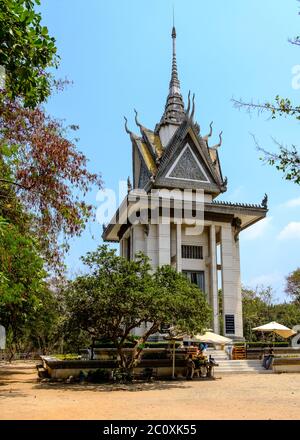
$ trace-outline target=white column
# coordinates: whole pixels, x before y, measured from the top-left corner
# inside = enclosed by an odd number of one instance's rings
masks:
[[[136,253],[141,252],[145,253],[146,251],[146,243],[144,229],[144,225],[137,224],[132,227],[132,257],[134,260]]]
[[[236,301],[235,305],[236,309],[236,335],[243,338],[243,327],[242,304],[241,284],[240,267],[240,258],[239,245],[239,241],[233,241],[233,266],[235,282]]]
[[[149,228],[148,233],[145,238],[146,243],[145,247],[146,251],[146,255],[150,258],[152,268],[155,269],[158,265],[158,225],[154,224],[149,224]]]
[[[235,300],[233,280],[232,248],[232,232],[231,225],[229,224],[221,227],[221,260],[222,288],[222,300],[224,331],[224,335],[227,335],[226,330],[225,315],[235,315]],[[234,336],[233,334],[228,334],[228,338]]]
[[[182,244],[181,230],[182,226],[181,224],[176,224],[176,266],[177,272],[181,272],[182,270],[182,251],[181,253],[182,248],[181,244]]]
[[[167,264],[170,264],[171,261],[170,256],[170,224],[162,224],[160,223],[156,226],[158,226],[158,264],[159,266]]]
[[[243,337],[242,320],[242,313],[240,289],[240,284],[239,261],[237,250],[237,245],[234,239],[231,224],[221,226],[221,247],[222,281],[223,310],[224,330],[224,334],[229,337]],[[234,315],[235,330],[235,334],[226,334],[226,325],[225,316],[228,315]]]
[[[214,332],[218,334],[220,330],[219,329],[219,316],[218,297],[218,293],[217,270],[217,263],[216,240],[216,236],[215,225],[211,225],[210,228],[210,275],[211,303],[213,311],[213,326]]]

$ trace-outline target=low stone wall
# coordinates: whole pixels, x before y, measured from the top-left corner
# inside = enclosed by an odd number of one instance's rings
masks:
[[[51,378],[60,379],[66,379],[71,376],[78,377],[81,370],[87,375],[89,371],[95,371],[98,369],[107,369],[110,373],[115,367],[116,369],[118,365],[116,360],[60,360],[56,358],[47,356],[43,356],[41,357],[44,369],[46,370]],[[151,368],[154,370],[154,374],[158,377],[166,377],[172,375],[172,359],[144,359],[138,364],[140,365],[133,370],[137,374],[142,373],[145,368]],[[183,359],[176,359],[175,366],[175,374],[180,376],[185,375],[186,368],[185,365],[186,361]]]
[[[277,358],[275,357],[273,361],[272,368],[273,372],[276,373],[300,373],[300,357],[287,357]]]
[[[270,350],[266,348],[255,347],[251,347],[246,349],[246,358],[251,360],[252,359],[262,359],[264,354],[268,352]],[[298,353],[300,358],[300,346],[299,348],[291,347],[274,347],[273,351],[275,356],[288,355],[298,355]]]

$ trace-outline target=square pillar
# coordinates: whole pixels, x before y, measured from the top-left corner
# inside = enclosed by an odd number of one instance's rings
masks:
[[[240,279],[239,259],[237,249],[237,243],[234,238],[231,224],[221,226],[221,255],[222,277],[223,314],[224,330],[224,335],[234,339],[241,338],[243,337],[242,319],[242,309]]]
[[[210,228],[210,290],[211,304],[213,311],[213,331],[218,334],[220,330],[219,327],[219,315],[218,292],[217,268],[217,261],[216,240],[216,236],[215,225],[211,225]]]
[[[182,270],[182,251],[181,253],[182,248],[181,246],[182,242],[181,231],[182,225],[180,224],[176,224],[176,266],[177,272],[181,272]]]
[[[161,266],[166,264],[170,265],[171,261],[170,252],[171,239],[170,238],[170,224],[162,224],[160,223],[156,226],[158,226],[158,265]]]

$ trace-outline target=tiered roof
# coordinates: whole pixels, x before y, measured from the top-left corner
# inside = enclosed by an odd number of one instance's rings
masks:
[[[201,136],[199,124],[194,121],[195,107],[194,95],[191,102],[189,92],[187,109],[185,109],[180,87],[180,82],[178,76],[176,56],[176,30],[173,26],[172,33],[173,50],[171,76],[168,95],[164,111],[160,121],[153,130],[147,128],[139,122],[137,113],[135,109],[135,121],[140,130],[140,136],[127,129],[127,119],[125,127],[131,138],[133,150],[133,187],[149,190],[154,187],[201,188],[215,196],[226,190],[227,179],[223,179],[217,148],[221,147],[222,139],[220,133],[220,141],[217,145],[209,146],[208,141],[212,134],[212,122],[208,135]],[[187,164],[200,167],[204,175],[208,176],[207,181],[197,181],[188,177],[184,178],[178,177],[172,183],[172,178],[164,176],[188,142],[191,152],[185,153],[194,156]],[[171,126],[170,137],[167,143],[162,140],[161,130]]]

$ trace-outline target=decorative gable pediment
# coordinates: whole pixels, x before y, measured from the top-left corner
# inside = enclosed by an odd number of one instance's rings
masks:
[[[222,191],[222,179],[216,168],[216,163],[213,162],[207,145],[200,136],[196,133],[190,120],[185,120],[176,131],[165,148],[162,156],[159,162],[154,184],[154,186],[159,187],[198,189],[203,189],[205,192],[217,195]]]
[[[208,177],[203,167],[195,154],[192,150],[189,144],[187,143],[175,161],[166,174],[166,178],[198,182],[204,182],[209,183]]]

